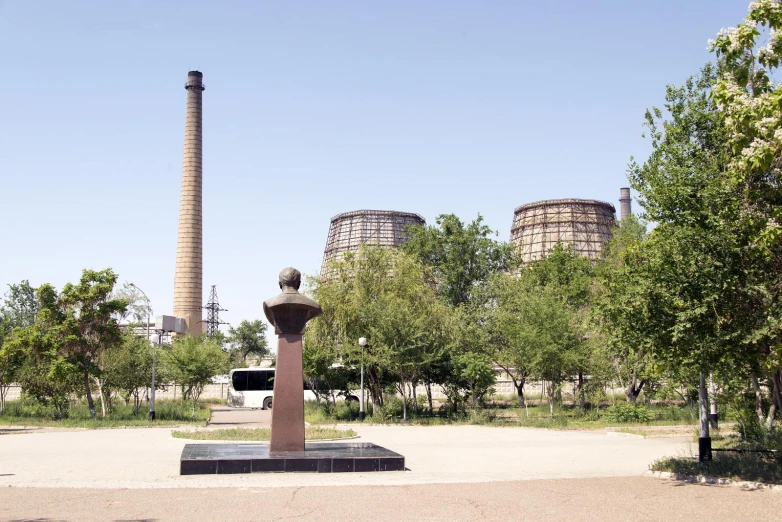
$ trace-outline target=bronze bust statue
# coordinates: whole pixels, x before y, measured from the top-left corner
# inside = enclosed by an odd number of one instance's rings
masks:
[[[276,334],[303,334],[306,322],[322,314],[321,306],[315,301],[297,292],[301,283],[301,273],[294,268],[289,267],[282,270],[279,276],[279,283],[282,293],[275,297],[264,301],[263,306],[264,312],[269,322],[274,325]]]

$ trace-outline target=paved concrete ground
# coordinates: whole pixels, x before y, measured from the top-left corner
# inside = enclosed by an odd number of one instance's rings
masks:
[[[605,520],[776,520],[782,494],[771,491],[749,492],[730,487],[693,485],[643,476],[650,461],[662,456],[689,452],[687,438],[644,439],[633,436],[614,436],[605,433],[468,426],[354,426],[363,440],[377,443],[406,455],[409,471],[382,473],[178,476],[178,457],[186,440],[171,438],[169,428],[74,431],[38,431],[0,436],[0,520],[189,520],[374,520]],[[228,411],[223,421],[236,421]],[[245,412],[239,421],[250,423]]]
[[[222,405],[212,405],[211,410],[211,417],[207,427],[226,428],[232,428],[241,427],[245,428],[268,427],[271,425],[271,410],[250,409],[242,408],[234,408]]]
[[[370,520],[377,522],[401,520],[414,521],[532,520],[537,521],[686,521],[703,520],[711,522],[748,520],[757,521],[777,521],[782,494],[770,491],[743,491],[732,487],[693,485],[644,477],[496,482],[492,483],[346,487],[165,489],[141,490],[0,488],[0,520],[130,521],[249,521],[294,520],[349,521]]]
[[[356,440],[373,442],[405,455],[408,472],[349,474],[271,474],[200,476],[179,476],[179,457],[186,440],[172,438],[168,428],[124,429],[34,433],[2,436],[0,443],[0,486],[88,488],[263,487],[350,485],[389,485],[504,481],[538,479],[620,476],[639,476],[646,471],[650,462],[657,458],[687,451],[683,438],[646,439],[580,431],[555,431],[524,428],[499,428],[475,426],[354,426],[361,438]]]

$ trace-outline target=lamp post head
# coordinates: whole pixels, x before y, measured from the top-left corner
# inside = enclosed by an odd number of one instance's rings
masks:
[[[367,340],[365,337],[361,337],[358,341],[359,346],[364,347],[367,345]]]

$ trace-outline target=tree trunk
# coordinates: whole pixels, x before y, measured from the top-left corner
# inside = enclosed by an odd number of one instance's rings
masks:
[[[405,382],[406,381],[402,380],[399,387],[402,396],[403,414],[403,422],[406,422],[407,418],[407,414],[406,393],[406,387]]]
[[[102,418],[106,418],[106,406],[104,397],[103,390],[100,379],[96,379],[95,381],[98,389],[100,404],[101,402]]]
[[[580,369],[578,375],[578,387],[579,403],[582,410],[586,408],[585,402],[584,385],[585,383],[583,373]]]
[[[432,397],[431,382],[427,381],[426,386],[426,391],[430,414],[434,413],[433,412],[433,402]]]
[[[773,426],[774,417],[777,411],[782,412],[782,378],[780,374],[782,371],[781,369],[777,369],[772,378],[773,382],[772,391],[772,399],[771,404],[766,422],[767,430],[770,432]]]
[[[413,409],[414,413],[418,414],[418,409],[416,389],[417,383],[416,381],[411,381],[411,397],[413,400]]]
[[[523,389],[524,391],[525,379],[521,377],[518,381],[514,382],[517,392],[519,407],[526,407],[526,403]]]
[[[4,413],[5,412],[6,402],[6,398],[8,391],[10,388],[10,386],[2,385],[0,385],[0,414]]]
[[[641,392],[646,382],[647,381],[643,380],[636,387],[637,381],[634,377],[633,379],[631,379],[625,392],[627,401],[631,403],[635,406],[637,402],[637,399]]]
[[[759,423],[763,423],[765,419],[765,415],[763,407],[763,398],[762,391],[759,384],[757,376],[753,373],[751,375],[751,379],[755,395],[755,410],[757,418]]]
[[[0,415],[5,411],[5,399],[8,387],[4,381],[5,373],[8,369],[4,369],[3,373],[0,376]]]
[[[774,399],[773,403],[777,405],[777,411],[782,412],[782,368],[778,368],[774,374],[773,379],[774,383],[773,388],[773,397]]]
[[[94,401],[91,393],[89,377],[89,372],[85,370],[84,375],[84,382],[86,395],[88,403],[89,410],[92,418],[95,419],[96,417],[96,413]]]

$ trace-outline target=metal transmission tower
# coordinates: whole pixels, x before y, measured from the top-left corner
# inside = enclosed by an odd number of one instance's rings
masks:
[[[229,324],[229,323],[220,321],[219,316],[219,311],[227,311],[226,309],[220,308],[216,291],[216,285],[212,285],[209,299],[207,303],[203,308],[207,310],[207,319],[201,322],[206,323],[206,331],[207,335],[211,336],[218,332],[220,324]]]

